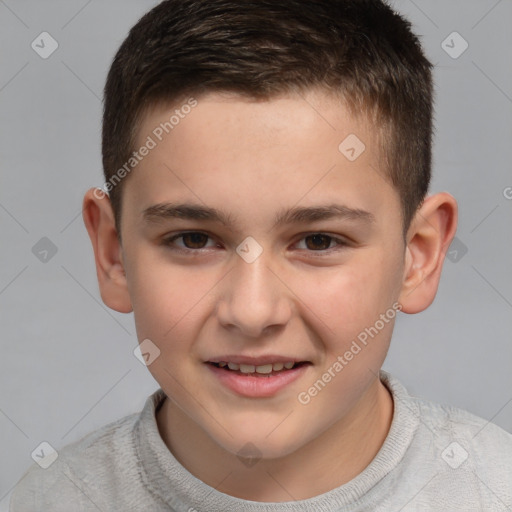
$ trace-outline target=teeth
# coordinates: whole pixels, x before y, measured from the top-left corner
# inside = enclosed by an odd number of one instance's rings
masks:
[[[256,366],[256,368],[255,369],[257,373],[263,374],[267,374],[271,373],[273,369],[273,365],[271,364],[265,364],[267,365]]]
[[[294,362],[280,363],[271,363],[257,366],[253,365],[243,364],[238,364],[230,362],[221,361],[218,364],[219,367],[223,368],[227,366],[230,370],[239,371],[245,374],[255,373],[264,374],[268,374],[272,373],[272,371],[276,372],[280,371],[284,369],[291,369],[295,364]]]

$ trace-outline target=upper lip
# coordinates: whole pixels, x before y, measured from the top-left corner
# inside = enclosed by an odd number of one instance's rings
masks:
[[[258,366],[274,363],[283,363],[292,362],[296,363],[305,362],[310,362],[305,360],[296,358],[296,357],[276,355],[267,355],[256,357],[236,355],[227,355],[219,357],[215,357],[208,360],[205,362],[212,363],[229,362],[237,364],[242,364]]]

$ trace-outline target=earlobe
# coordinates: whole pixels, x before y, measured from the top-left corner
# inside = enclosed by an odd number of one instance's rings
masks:
[[[98,281],[102,300],[110,308],[123,313],[128,313],[133,310],[130,299],[122,255],[122,248],[118,238],[112,208],[108,196],[95,187],[86,192],[83,202],[83,219],[93,247]]]
[[[427,308],[434,300],[438,287],[445,255],[455,234],[457,225],[457,202],[450,194],[442,192],[428,197],[423,203],[414,216],[407,234],[407,241],[402,288],[399,301],[402,305],[402,311],[409,313],[417,313]]]

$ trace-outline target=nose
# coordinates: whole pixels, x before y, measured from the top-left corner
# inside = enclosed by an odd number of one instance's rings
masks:
[[[272,269],[271,258],[266,256],[266,250],[254,261],[249,263],[237,255],[235,260],[234,267],[223,282],[217,309],[218,320],[223,327],[232,331],[240,336],[251,338],[262,337],[269,332],[283,327],[289,322],[292,309],[290,292],[281,279],[278,272]]]

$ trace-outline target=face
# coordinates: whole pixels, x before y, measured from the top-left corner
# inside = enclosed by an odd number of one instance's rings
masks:
[[[161,352],[148,367],[177,410],[223,448],[235,454],[250,441],[266,457],[281,457],[296,450],[347,419],[373,385],[387,352],[403,278],[404,254],[399,195],[384,177],[371,125],[351,117],[340,100],[312,90],[305,96],[288,96],[261,102],[216,93],[198,97],[195,107],[158,107],[146,115],[138,136],[137,146],[153,146],[124,183],[122,218],[122,254],[139,340],[149,339]],[[179,112],[167,134],[161,127],[178,108]],[[291,370],[282,366],[286,363],[295,363]]]

